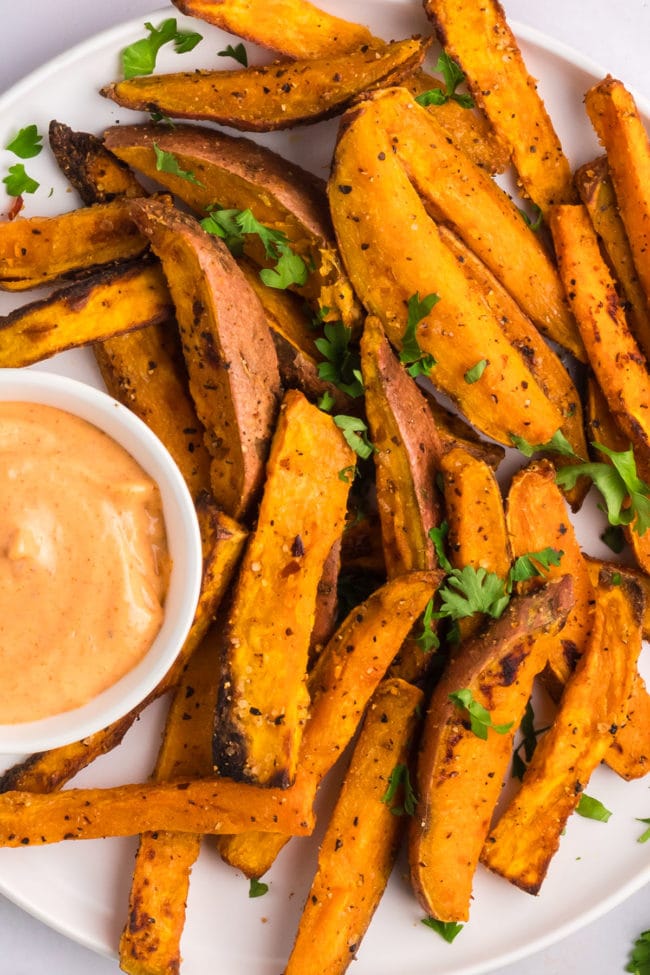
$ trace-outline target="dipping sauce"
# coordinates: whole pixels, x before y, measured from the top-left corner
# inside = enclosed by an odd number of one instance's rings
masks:
[[[32,721],[81,706],[121,678],[145,656],[162,624],[169,573],[169,560],[161,499],[157,485],[121,446],[89,422],[53,407],[24,402],[0,402],[0,724]]]

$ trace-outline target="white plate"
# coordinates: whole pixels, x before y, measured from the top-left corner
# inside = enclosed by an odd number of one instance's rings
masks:
[[[626,784],[606,769],[597,770],[588,788],[614,812],[607,825],[573,816],[540,895],[534,899],[481,869],[477,876],[470,922],[451,946],[421,924],[422,913],[409,890],[403,869],[396,870],[353,967],[356,975],[392,975],[399,970],[414,975],[476,975],[530,954],[586,924],[650,881],[650,844],[640,847],[636,841],[642,827],[634,819],[650,815],[648,780]],[[193,873],[183,945],[183,975],[220,971],[220,975],[275,975],[283,969],[315,864],[315,840],[289,844],[270,873],[270,892],[261,899],[248,899],[248,882],[221,863],[208,842]],[[56,929],[99,952],[114,955],[125,915],[135,840],[107,840],[60,844],[42,848],[0,851],[0,891]],[[118,118],[125,121],[135,118],[95,94],[100,85],[118,77],[118,51],[144,34],[142,22],[177,15],[171,7],[102,34],[50,63],[0,98],[0,146],[22,126],[35,121],[43,132],[52,117],[78,128],[98,132]],[[578,54],[522,27],[517,29],[531,73],[540,79],[540,87],[572,163],[579,164],[596,155],[598,146],[581,108],[584,91],[603,73]],[[94,763],[76,778],[75,785],[106,785],[145,779],[154,761],[163,708],[155,704],[133,728],[121,748]],[[332,0],[324,5],[343,16],[365,22],[386,39],[429,30],[418,5],[409,6],[396,0]],[[326,176],[336,125],[335,121],[307,130],[266,137],[261,140]],[[60,212],[77,205],[47,151],[24,165],[42,184],[36,196],[26,198],[25,215]],[[207,26],[178,17],[206,37],[192,54],[179,56],[165,49],[159,57],[159,70],[177,70],[214,63],[227,68],[232,63],[213,56],[233,39]],[[75,351],[50,360],[45,368],[101,384],[91,355]],[[580,534],[587,551],[606,555],[596,534],[593,505],[580,520]],[[5,295],[0,296],[0,314],[25,300]],[[1,172],[16,159],[0,150]],[[649,679],[647,649],[642,663]]]

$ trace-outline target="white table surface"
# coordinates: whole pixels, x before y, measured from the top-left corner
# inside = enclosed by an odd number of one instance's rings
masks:
[[[503,0],[509,17],[533,26],[581,51],[650,99],[650,62],[647,50],[650,33],[650,3],[645,0],[623,0],[615,5],[606,0]],[[3,49],[0,64],[0,92],[55,55],[103,29],[148,12],[162,4],[157,0],[111,0],[110,4],[75,0],[30,0],[12,4],[10,14],[8,0],[4,0]],[[607,915],[546,950],[516,964],[495,971],[494,975],[613,975],[624,972],[631,944],[641,931],[650,929],[650,889],[646,887]],[[98,956],[45,926],[0,896],[0,975],[43,975],[43,971],[57,975],[118,975],[118,962]]]

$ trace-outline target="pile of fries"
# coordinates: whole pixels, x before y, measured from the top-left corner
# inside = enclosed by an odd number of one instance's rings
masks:
[[[205,835],[225,861],[259,884],[286,843],[314,831],[314,799],[325,776],[344,753],[351,753],[285,973],[343,973],[359,949],[403,841],[407,843],[413,890],[429,921],[445,930],[467,921],[479,862],[531,894],[539,891],[567,821],[601,761],[625,779],[641,778],[650,768],[650,698],[638,669],[650,590],[650,145],[630,93],[609,77],[586,93],[586,109],[606,154],[573,174],[497,0],[425,0],[442,51],[434,77],[422,67],[433,38],[378,39],[365,27],[327,15],[305,0],[174,0],[180,11],[274,52],[280,59],[259,67],[134,75],[107,85],[101,93],[126,108],[152,113],[152,120],[86,134],[52,121],[50,149],[84,206],[56,217],[13,216],[0,226],[0,288],[15,292],[54,284],[51,295],[15,309],[0,322],[0,367],[25,367],[69,348],[90,347],[109,391],[143,418],[170,449],[195,499],[204,547],[204,582],[193,626],[178,661],[150,699],[105,732],[18,764],[1,778],[0,846],[140,834],[120,952],[122,970],[139,975],[178,972],[189,877]],[[61,789],[78,771],[116,746],[149,701],[170,692],[170,706],[159,757],[150,782],[103,789]],[[216,127],[262,132],[304,125],[341,116],[328,184],[253,141]],[[629,546],[626,563],[596,561],[581,550],[568,513],[579,509],[592,482],[602,491],[611,529]],[[523,720],[527,763],[512,801],[494,815]],[[557,706],[546,734],[531,731],[530,698],[543,685]],[[527,219],[493,177],[513,165]],[[495,473],[508,448],[519,449],[520,468],[502,490]],[[186,36],[166,24],[148,31],[168,40]]]

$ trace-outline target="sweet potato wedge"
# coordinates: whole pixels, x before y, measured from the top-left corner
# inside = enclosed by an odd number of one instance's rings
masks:
[[[157,435],[167,447],[182,473],[193,497],[210,488],[210,456],[204,443],[204,430],[189,393],[187,374],[176,323],[170,322],[163,325],[153,325],[94,344],[93,350],[108,392],[138,415]]]
[[[494,470],[498,468],[505,456],[505,451],[503,447],[490,441],[482,439],[477,432],[457,414],[445,408],[430,391],[423,389],[430,410],[433,416],[444,453],[460,445],[476,458],[483,460]]]
[[[161,324],[173,318],[173,304],[160,267],[154,263],[138,263],[105,269],[87,280],[66,286],[47,297],[20,307],[0,318],[0,368],[26,366],[50,357],[60,352],[110,338],[152,324]]]
[[[551,402],[557,406],[563,418],[562,431],[577,456],[587,457],[582,404],[579,393],[567,369],[560,358],[543,338],[531,321],[485,265],[448,227],[439,226],[441,237],[446,246],[450,249],[468,276],[472,278],[500,323],[505,335],[524,358],[538,383]],[[565,493],[574,511],[579,508],[589,487],[588,479],[581,478],[573,489]],[[571,458],[556,453],[548,452],[556,466],[574,462]]]
[[[161,259],[176,311],[189,376],[190,388],[197,412],[206,429],[206,445],[212,457],[211,486],[216,500],[231,517],[243,517],[259,495],[264,475],[264,465],[279,404],[280,382],[273,342],[260,304],[224,244],[218,239],[206,233],[192,217],[152,200],[133,200],[130,204],[133,218]]]
[[[295,777],[300,742],[308,705],[305,675],[318,586],[324,561],[343,530],[349,482],[338,474],[354,464],[354,455],[331,417],[314,407],[296,390],[286,394],[271,449],[257,526],[246,551],[222,636],[222,680],[218,701],[214,741],[214,761],[220,773],[244,781],[287,787]]]
[[[290,58],[301,59],[319,59],[343,54],[365,46],[380,53],[386,46],[385,42],[376,37],[364,26],[333,16],[306,0],[275,0],[262,4],[249,0],[175,0],[176,6],[183,11]],[[507,147],[498,139],[485,116],[462,107],[451,99],[442,104],[429,107],[454,142],[476,163],[492,173],[502,172],[507,168],[509,157]],[[403,83],[415,96],[441,86],[441,80],[419,68]]]
[[[569,517],[565,501],[555,481],[555,468],[547,461],[542,460],[528,465],[514,476],[508,493],[506,509],[507,527],[514,558],[550,547],[562,552],[559,565],[549,567],[546,578],[553,579],[566,574],[572,576],[574,600],[561,633],[548,636],[540,635],[536,638],[544,644],[547,661],[544,673],[545,683],[554,698],[558,699],[588,641],[593,623],[594,593],[589,571]]]
[[[461,411],[477,428],[502,443],[511,444],[511,434],[519,431],[530,442],[545,442],[563,422],[558,410],[545,396],[522,357],[507,340],[497,320],[444,243],[409,178],[387,132],[378,125],[366,101],[344,116],[328,188],[330,205],[342,255],[353,284],[369,312],[380,318],[391,344],[401,349],[407,325],[408,299],[438,294],[440,300],[417,326],[416,337],[420,350],[437,360],[428,375],[434,385],[455,400]],[[465,376],[483,359],[487,364],[479,381],[469,382]]]
[[[511,755],[513,737],[529,699],[534,678],[544,665],[544,653],[539,642],[531,639],[539,630],[558,631],[570,608],[572,597],[570,576],[562,578],[529,595],[513,597],[503,616],[489,625],[484,632],[464,645],[451,661],[433,693],[423,731],[417,776],[418,805],[410,826],[409,860],[414,891],[428,915],[443,921],[464,921],[468,918],[473,877]],[[473,699],[489,711],[493,725],[500,726],[501,734],[489,727],[485,741],[470,729],[466,712],[449,697],[462,689],[470,689]]]
[[[234,575],[246,538],[246,531],[217,508],[212,499],[207,496],[199,496],[196,502],[203,547],[203,572],[200,596],[192,626],[177,660],[158,687],[138,706],[121,719],[105,729],[77,742],[34,755],[9,769],[0,779],[0,793],[12,790],[38,793],[54,791],[62,786],[97,757],[115,748],[141,712],[149,703],[176,686],[181,677],[186,662],[203,639]]]
[[[377,495],[387,573],[389,578],[411,571],[435,568],[437,564],[434,547],[428,532],[441,520],[440,503],[435,481],[442,450],[436,427],[426,401],[418,386],[399,362],[390,347],[378,318],[367,316],[361,342],[361,364],[364,383],[366,411],[374,453]]]
[[[574,180],[582,202],[586,207],[624,302],[626,315],[630,328],[646,357],[650,357],[650,313],[647,300],[634,264],[632,252],[623,222],[610,175],[607,157],[603,156],[581,167],[575,172]]]
[[[569,164],[533,79],[528,73],[515,38],[506,21],[505,14],[499,0],[487,0],[479,5],[465,0],[425,0],[425,10],[433,23],[440,43],[447,53],[457,61],[465,74],[470,91],[491,122],[496,132],[510,148],[514,165],[525,193],[546,213],[553,204],[573,202],[575,198]]]
[[[60,169],[86,205],[109,202],[115,198],[144,196],[148,193],[137,180],[131,168],[105,149],[100,138],[93,134],[76,131],[63,123],[53,120],[49,127],[49,142],[51,150]]]
[[[556,247],[560,272],[571,305],[574,311],[593,371],[606,398],[614,419],[634,446],[640,471],[647,480],[650,474],[650,380],[646,361],[627,324],[624,309],[616,291],[613,279],[601,255],[597,237],[585,208],[579,205],[556,207],[551,216],[551,227]]]
[[[390,876],[397,854],[404,823],[396,811],[400,796],[389,802],[387,798],[394,777],[400,769],[407,769],[412,738],[418,722],[417,712],[424,696],[416,687],[399,680],[389,680],[380,685],[371,702],[336,804],[320,847],[316,874],[305,903],[292,951],[284,971],[286,975],[342,975],[354,959]]]
[[[228,71],[198,71],[169,74],[144,75],[117,82],[103,88],[100,93],[126,108],[142,111],[157,111],[169,117],[220,123],[241,131],[267,132],[317,122],[341,113],[362,92],[378,86],[397,84],[421,64],[431,41],[413,39],[394,42],[378,50],[365,44],[356,50],[322,58],[293,61],[275,61],[268,65]]]
[[[270,831],[280,829],[291,835],[309,835],[315,823],[309,802],[310,797],[288,789],[264,788],[225,779],[206,778],[162,783],[133,784],[99,789],[69,789],[46,794],[7,792],[0,796],[0,847],[35,846],[74,839],[91,839],[112,836],[136,835],[143,830],[168,830],[203,834],[234,833],[253,828]]]
[[[390,661],[435,592],[443,575],[438,572],[417,572],[395,578],[378,589],[347,616],[318,658],[308,679],[312,701],[300,748],[298,778],[310,782],[312,790],[316,789],[352,740],[368,702],[385,673]],[[218,846],[222,856],[234,867],[250,877],[259,877],[265,873],[288,840],[288,836],[250,832],[231,837],[219,837]]]
[[[650,142],[633,97],[620,81],[608,76],[585,94],[585,107],[597,135],[607,152],[608,165],[622,220],[625,226],[637,273],[648,301],[650,301],[650,270],[647,259],[650,242]]]
[[[612,577],[604,573],[596,590],[596,608],[590,642],[564,692],[558,712],[549,731],[539,740],[518,792],[487,837],[481,856],[481,862],[532,895],[539,891],[569,815],[575,808],[592,772],[608,751],[623,720],[641,645],[642,601],[640,591],[632,579],[622,577],[618,584],[612,584]]]
[[[584,360],[584,350],[556,270],[539,238],[526,223],[510,197],[484,172],[451,143],[434,116],[417,104],[403,88],[386,88],[369,94],[358,110],[368,114],[369,119],[387,133],[403,167],[429,213],[437,223],[449,225],[504,287],[539,330]]]
[[[119,198],[107,203],[101,203],[67,212],[57,216],[20,218],[0,224],[0,290],[21,291],[49,283],[77,277],[85,277],[102,266],[139,257],[145,250],[148,243],[131,219],[128,204]]]
[[[249,208],[261,223],[285,234],[291,246],[313,270],[299,292],[319,307],[331,309],[329,315],[333,320],[340,319],[349,327],[356,327],[360,321],[360,307],[345,273],[336,249],[322,181],[262,146],[242,137],[236,138],[217,131],[190,125],[177,125],[173,131],[162,132],[156,125],[122,126],[110,128],[103,139],[106,147],[138,171],[166,186],[199,215],[205,216],[206,208],[214,205],[241,210]],[[192,173],[195,181],[157,169],[154,143],[164,152],[173,154],[183,172]],[[268,261],[259,240],[248,234],[244,251],[255,263],[266,267]]]
[[[159,831],[141,834],[136,855],[130,892],[127,920],[119,942],[120,968],[131,975],[163,975],[180,970],[180,942],[185,920],[185,909],[191,869],[199,853],[201,838],[199,834]],[[208,776],[212,771],[211,736],[218,664],[218,646],[214,627],[190,658],[172,700],[153,777],[158,781]]]

